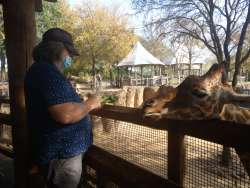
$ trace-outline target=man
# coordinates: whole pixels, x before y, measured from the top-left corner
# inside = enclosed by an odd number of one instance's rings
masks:
[[[76,188],[79,183],[82,171],[82,159],[84,154],[92,144],[93,138],[88,113],[93,110],[97,110],[102,107],[99,96],[94,96],[84,101],[79,97],[69,81],[62,75],[61,70],[68,68],[71,64],[71,60],[75,54],[76,56],[80,55],[74,47],[71,34],[59,28],[54,28],[45,32],[43,36],[42,42],[35,47],[32,54],[35,62],[29,69],[25,78],[24,84],[25,100],[26,104],[27,120],[29,131],[30,156],[32,161],[37,165],[40,174],[44,177],[45,187]]]

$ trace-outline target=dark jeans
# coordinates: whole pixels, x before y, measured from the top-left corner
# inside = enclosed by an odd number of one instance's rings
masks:
[[[59,157],[46,164],[42,165],[37,165],[40,174],[41,176],[42,174],[45,185],[42,187],[47,188],[77,188],[78,185],[80,181],[82,172],[82,159],[84,155],[85,154],[82,154],[77,156],[69,158],[64,159]]]

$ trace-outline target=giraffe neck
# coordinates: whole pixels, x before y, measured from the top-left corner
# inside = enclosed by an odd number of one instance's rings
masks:
[[[219,114],[219,119],[227,121],[229,121],[244,124],[250,124],[250,111],[248,110],[244,110],[237,107],[232,104],[227,104],[225,105],[224,105],[223,109],[220,115]]]

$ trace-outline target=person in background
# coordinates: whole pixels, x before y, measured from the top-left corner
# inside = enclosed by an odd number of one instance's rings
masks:
[[[61,72],[66,69],[71,65],[71,59],[75,56],[80,56],[74,47],[73,42],[72,35],[66,31],[58,28],[51,28],[43,34],[42,42],[37,45],[33,50],[33,56],[34,62],[27,72],[24,83],[24,87],[26,107],[27,121],[29,133],[30,157],[38,168],[39,172],[43,177],[44,183],[44,187],[50,188],[54,187],[67,188],[76,188],[80,181],[82,170],[82,159],[84,154],[93,143],[93,139],[88,112],[100,109],[102,105],[99,97],[94,95],[86,101],[83,101],[78,95],[70,83]]]
[[[93,86],[93,81],[91,79],[90,84],[91,89]]]
[[[80,85],[78,84],[76,84],[76,91],[79,92],[80,90]]]
[[[102,84],[101,86],[102,78],[100,74],[99,73],[97,79],[99,83],[99,89],[102,90]]]

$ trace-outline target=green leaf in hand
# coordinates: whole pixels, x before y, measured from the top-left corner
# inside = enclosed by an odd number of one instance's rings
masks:
[[[116,96],[110,95],[106,97],[105,97],[100,100],[101,103],[112,103],[120,99]]]

